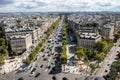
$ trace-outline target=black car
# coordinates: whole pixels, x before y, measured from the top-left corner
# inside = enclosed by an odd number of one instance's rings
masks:
[[[40,68],[44,67],[42,66],[44,65],[40,65]]]
[[[35,76],[36,79],[39,75],[40,77],[40,73],[37,73]]]
[[[54,55],[54,53],[51,54]]]
[[[69,79],[65,77],[64,76],[62,80],[67,80]]]
[[[57,80],[56,76],[53,76],[52,78],[53,80]]]
[[[45,51],[43,50],[45,49],[41,49],[41,52]]]
[[[48,66],[48,69],[52,68],[50,67],[52,66]]]
[[[35,69],[37,68],[33,68],[33,71],[32,69],[31,73],[37,70]]]
[[[50,54],[46,55],[49,56],[50,56]]]
[[[43,61],[47,61],[47,58],[44,58]]]
[[[23,77],[21,77],[17,80],[24,80]]]
[[[45,57],[45,55],[41,56],[44,57]]]
[[[105,72],[108,72],[108,70],[105,70]]]

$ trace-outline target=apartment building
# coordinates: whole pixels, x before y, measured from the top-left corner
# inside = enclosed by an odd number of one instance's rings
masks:
[[[14,35],[18,35],[27,34],[31,34],[32,38],[32,43],[35,43],[36,42],[41,31],[39,28],[24,28],[20,30],[15,29],[17,30],[12,30],[12,29],[5,32],[6,40],[9,40],[10,37]]]
[[[91,49],[92,50],[95,44],[95,42],[99,41],[100,39],[101,41],[101,36],[97,33],[82,33],[84,32],[80,33],[77,35],[77,45],[87,49]]]
[[[100,33],[103,38],[113,39],[114,30],[114,26],[110,24],[108,24],[104,25],[101,29],[101,32]]]
[[[32,46],[32,36],[29,34],[25,34],[23,35],[15,35],[10,37],[10,45],[12,50],[17,50],[19,54],[20,53],[21,53],[28,49]]]

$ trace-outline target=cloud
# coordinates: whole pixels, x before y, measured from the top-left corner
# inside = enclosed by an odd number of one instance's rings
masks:
[[[15,7],[19,8],[30,9],[36,8],[41,6],[45,6],[46,4],[44,2],[40,2],[31,0],[32,1],[20,2],[16,3],[15,6]]]
[[[100,1],[95,3],[97,4],[95,5],[98,5],[100,7],[107,7],[112,6],[112,3],[108,2]]]
[[[0,0],[0,7],[3,7],[7,5],[15,3],[14,2],[14,0]]]
[[[108,11],[106,10],[113,11],[120,11],[119,7],[120,3],[120,0],[1,0],[0,3],[0,11],[3,12],[4,12],[5,9],[9,11],[11,10],[16,11],[33,11],[31,12],[36,11],[106,11],[104,10]]]

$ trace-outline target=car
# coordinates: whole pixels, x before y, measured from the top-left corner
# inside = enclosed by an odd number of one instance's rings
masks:
[[[107,66],[110,66],[110,64],[107,64]]]
[[[44,67],[43,66],[43,65],[44,64],[40,65],[40,68]]]
[[[108,80],[108,79],[104,74],[103,78],[106,80]]]
[[[54,53],[51,54],[54,55]]]
[[[21,77],[17,80],[24,80],[23,77]]]
[[[62,80],[67,80],[69,79],[65,77],[64,76]]]
[[[18,72],[24,72],[25,70],[26,69],[20,68],[19,67]]]
[[[31,72],[31,73],[36,71],[36,68],[33,68]]]
[[[29,75],[29,77],[33,76],[35,73],[36,72],[31,72]]]
[[[57,80],[56,76],[52,76],[52,78],[53,80]]]
[[[49,69],[52,67],[49,65],[48,68]]]
[[[43,61],[47,61],[47,58],[44,58]]]
[[[45,55],[41,56],[44,57],[45,57]]]
[[[43,50],[45,49],[41,49],[41,52],[45,51]]]
[[[52,63],[51,61],[51,65],[54,65],[53,61]]]
[[[105,70],[105,72],[108,72],[108,70]]]
[[[46,55],[49,56],[50,56],[50,54]]]
[[[37,59],[37,56],[34,60],[34,63]]]
[[[34,74],[36,70],[36,68],[33,68],[29,76],[35,75]]]
[[[39,75],[40,77],[40,73],[37,73],[35,76],[36,79]]]

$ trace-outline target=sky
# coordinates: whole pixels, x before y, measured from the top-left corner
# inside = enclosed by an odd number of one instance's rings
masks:
[[[81,12],[85,11],[89,12],[90,11],[94,12],[99,11],[109,11],[120,12],[120,0],[0,0],[0,12],[69,12],[67,11],[72,12],[73,10],[73,12],[77,11]]]

